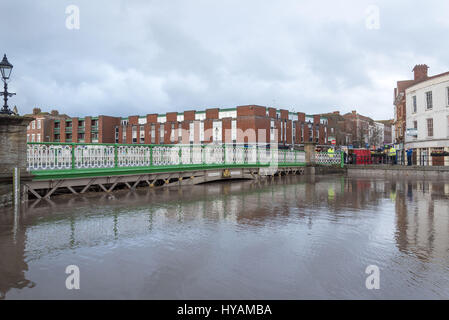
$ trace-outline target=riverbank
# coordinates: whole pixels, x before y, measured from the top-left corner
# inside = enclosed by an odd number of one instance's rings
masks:
[[[406,177],[422,179],[436,179],[445,180],[449,179],[449,167],[433,166],[412,166],[390,165],[347,165],[345,166],[348,176],[382,177],[399,177],[397,178]]]

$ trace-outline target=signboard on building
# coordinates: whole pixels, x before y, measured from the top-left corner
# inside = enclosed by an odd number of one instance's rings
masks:
[[[408,136],[417,137],[418,133],[416,128],[407,128],[406,131],[406,135]]]

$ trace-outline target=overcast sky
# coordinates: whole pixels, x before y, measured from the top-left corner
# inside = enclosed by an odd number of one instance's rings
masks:
[[[0,0],[1,53],[6,53],[14,66],[9,89],[18,94],[10,99],[10,106],[17,105],[21,114],[30,112],[36,106],[45,111],[55,109],[73,116],[100,115],[140,115],[216,107],[234,107],[238,105],[255,104],[305,112],[311,114],[338,110],[345,112],[356,110],[375,119],[393,118],[393,90],[396,80],[410,79],[414,64],[428,64],[430,74],[449,71],[449,1],[390,1],[338,0],[320,1],[281,0],[273,1],[249,0],[160,0],[150,1],[88,0],[84,1],[42,0]],[[66,7],[73,4],[79,8],[80,29],[66,28]],[[376,7],[379,11],[379,21],[375,18]]]

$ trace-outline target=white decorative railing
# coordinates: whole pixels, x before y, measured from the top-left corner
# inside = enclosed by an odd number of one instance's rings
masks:
[[[84,169],[111,168],[146,167],[171,166],[199,166],[248,165],[262,166],[271,165],[288,165],[292,164],[301,165],[305,164],[305,155],[304,151],[271,149],[264,146],[250,145],[154,145],[90,144],[67,143],[28,143],[27,148],[28,171],[71,169],[73,170]]]
[[[27,161],[29,170],[47,170],[68,169],[72,169],[72,147],[69,145],[53,145],[31,144],[27,144]]]
[[[341,159],[341,153],[339,152],[330,153],[326,152],[319,152],[315,153],[315,162],[316,164],[325,165],[340,165],[342,160]]]
[[[110,168],[114,167],[114,146],[106,146],[100,145],[96,146],[86,145],[80,145],[75,148],[74,153],[75,168]]]

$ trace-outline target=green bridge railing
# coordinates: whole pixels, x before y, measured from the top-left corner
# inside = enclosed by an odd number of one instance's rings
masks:
[[[68,143],[37,143],[29,142],[27,146],[27,169],[38,179],[45,179],[63,177],[101,176],[110,175],[172,171],[180,171],[201,169],[238,167],[305,166],[305,151],[289,150],[282,150],[256,145],[232,145],[224,144],[182,145],[108,144]]]

